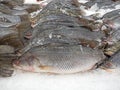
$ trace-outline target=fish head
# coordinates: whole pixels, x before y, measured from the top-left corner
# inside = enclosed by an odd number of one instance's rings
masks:
[[[26,71],[34,72],[34,70],[38,70],[39,64],[39,63],[36,57],[30,53],[28,52],[26,53],[18,59],[14,60],[13,62],[13,66],[17,69],[23,70]]]

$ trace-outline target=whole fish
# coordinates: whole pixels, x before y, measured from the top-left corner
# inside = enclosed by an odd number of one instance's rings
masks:
[[[95,50],[87,47],[83,47],[79,45],[75,46],[66,45],[62,46],[47,45],[42,47],[41,46],[35,47],[32,48],[17,60],[14,61],[13,64],[14,67],[23,70],[33,72],[44,72],[59,73],[63,74],[72,73],[76,73],[78,72],[85,71],[89,70],[93,68],[95,64],[104,59],[105,57],[102,52],[102,51],[97,49]]]

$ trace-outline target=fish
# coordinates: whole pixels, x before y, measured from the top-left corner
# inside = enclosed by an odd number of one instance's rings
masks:
[[[107,36],[106,41],[108,44],[109,45],[113,45],[120,41],[120,28],[116,29],[115,31],[115,29],[111,31],[111,33]]]
[[[112,55],[110,56],[112,57],[106,58],[105,62],[101,65],[101,67],[107,70],[108,68],[108,70],[112,70],[112,71],[116,69],[118,69],[119,71],[120,67],[120,49]]]
[[[114,55],[110,57],[109,61],[111,61],[113,69],[114,68],[120,68],[120,50],[118,50]]]
[[[31,39],[30,42],[30,46],[32,42],[32,46],[40,45],[42,44],[43,46],[43,43],[46,44],[46,41],[51,40],[48,42],[52,41],[57,42],[58,40],[59,44],[60,39],[56,37],[54,37],[54,41],[53,38],[47,39],[50,37],[48,36],[54,35],[55,32],[56,34],[56,36],[60,36],[62,38],[61,40],[63,40],[64,37],[61,36],[64,36],[69,39],[65,40],[70,43],[72,43],[68,41],[73,40],[72,44],[74,41],[76,42],[80,40],[81,41],[86,40],[86,43],[92,41],[96,43],[97,42],[99,43],[104,36],[105,38],[105,34],[102,31],[94,32],[90,30],[88,29],[90,28],[84,27],[87,25],[85,25],[81,22],[77,20],[79,19],[75,17],[77,16],[72,16],[69,14],[65,13],[62,11],[61,10],[64,6],[65,8],[66,9],[68,8],[66,7],[69,7],[68,9],[72,10],[70,9],[75,8],[77,7],[73,6],[72,6],[70,1],[72,0],[67,0],[65,1],[66,4],[65,4],[63,4],[63,1],[59,0],[57,1],[53,1],[51,2],[44,8],[43,9],[39,14],[40,19],[38,20],[37,24],[34,28],[33,34]],[[55,6],[59,3],[62,3],[58,6]],[[67,3],[68,6],[67,6],[65,7],[65,6]],[[88,24],[91,24],[89,21]],[[74,39],[78,39],[76,41]],[[72,7],[70,7],[71,5]],[[56,41],[55,39],[56,38]]]
[[[70,21],[75,23],[76,21],[77,23],[77,19],[68,15],[67,15],[63,13],[56,13],[48,15],[43,15],[45,16],[39,19],[39,23],[48,22],[54,20],[55,21],[59,21],[64,22],[67,21],[65,22],[70,22]]]
[[[0,27],[3,28],[14,27],[18,24],[14,23],[12,23],[6,22],[8,23],[4,22],[0,22]]]
[[[14,10],[14,8],[11,12],[12,15],[16,15],[20,16],[21,15],[25,15],[29,13],[25,10]]]
[[[11,63],[7,61],[1,60],[0,61],[0,77],[11,77],[13,75],[14,71]]]
[[[6,54],[10,53],[14,53],[15,49],[14,51],[14,48],[8,45],[0,45],[0,54],[5,54],[6,52]]]
[[[120,39],[120,28],[117,30],[113,31],[113,33],[111,35],[111,40],[113,44],[119,41]]]
[[[86,16],[84,17],[79,18],[81,17],[78,18],[78,19],[80,23],[78,23],[82,25],[81,26],[85,27],[91,30],[92,31],[100,31],[102,26],[102,21],[100,20],[98,21],[92,17],[88,16],[89,17]]]
[[[10,8],[3,4],[0,4],[0,12],[7,14],[11,14],[12,12],[12,10]]]
[[[0,39],[7,35],[15,33],[16,35],[18,33],[16,29],[17,28],[0,28],[0,33],[1,31],[0,35]]]
[[[1,19],[5,20],[2,22],[6,22],[7,20],[7,22],[17,24],[21,22],[21,20],[19,16],[15,16],[6,14],[0,13],[0,19],[3,20]]]
[[[25,0],[1,0],[0,3],[2,3],[12,8],[13,7],[17,5],[23,5],[24,1]]]
[[[13,46],[16,50],[22,48],[24,46],[21,40],[20,41],[19,33],[16,28],[0,28],[0,33],[1,31],[0,36],[0,44],[3,45],[8,45]]]
[[[50,34],[54,34],[52,35],[56,34],[65,36],[71,38],[75,38],[75,39],[79,38],[89,40],[95,40],[96,41],[100,39],[105,36],[104,33],[100,32],[93,32],[86,28],[82,27],[74,27],[72,28],[64,26],[63,27],[50,30],[46,30],[40,34],[43,34],[44,32],[44,35],[48,35],[49,37]]]
[[[120,41],[117,42],[111,46],[107,47],[104,51],[105,54],[111,56],[117,52],[120,48]]]
[[[120,24],[119,26],[120,20],[120,16],[119,12],[120,14],[120,9],[118,9],[113,11],[112,11],[108,13],[107,13],[102,17],[103,19],[104,24],[108,27],[115,30],[120,28]]]
[[[66,74],[75,73],[85,71],[92,69],[95,64],[100,61],[104,59],[105,57],[102,51],[97,49],[94,49],[96,50],[86,47],[84,47],[80,45],[70,45],[72,46],[64,45],[59,46],[53,45],[46,45],[44,46],[40,46],[34,47],[32,48],[28,51],[22,56],[16,60],[13,61],[13,65],[15,68],[31,72],[46,72],[51,73]]]
[[[111,8],[115,8],[115,6],[118,2],[119,4],[119,0],[118,1],[108,0],[90,0],[89,2],[85,3],[86,6],[91,7],[96,4],[98,4],[96,5],[100,8],[98,9],[104,9],[109,8],[113,9]]]
[[[14,8],[15,5],[16,7],[17,3],[12,0],[4,0],[0,1],[0,3],[1,3],[7,6],[12,9]]]
[[[44,17],[45,16],[53,14],[59,14],[63,13],[67,15],[74,16],[72,17],[76,17],[80,15],[82,15],[80,14],[84,12],[80,11],[79,7],[77,7],[71,3],[74,1],[70,0],[64,0],[66,1],[58,0],[53,0],[47,4],[38,14],[36,17],[37,21],[38,20]]]

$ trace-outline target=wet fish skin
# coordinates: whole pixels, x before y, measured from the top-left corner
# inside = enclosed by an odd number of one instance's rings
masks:
[[[8,7],[2,4],[0,4],[0,12],[7,14],[11,14],[12,12],[12,10]]]
[[[4,45],[8,45],[12,46],[16,49],[18,49],[23,48],[23,44],[21,40],[20,41],[19,33],[16,28],[0,28],[1,33],[0,36],[0,44]],[[15,44],[15,42],[16,42],[16,43]]]
[[[6,4],[7,4],[12,7],[12,6],[19,5],[23,5],[24,0],[1,0],[0,2]]]
[[[4,28],[14,27],[18,24],[15,23],[12,23],[0,22],[0,29],[1,27]]]
[[[103,19],[104,24],[105,24],[109,27],[113,29],[117,29],[120,28],[120,24],[119,26],[120,20],[120,16],[119,12],[120,14],[120,9],[118,9],[113,11],[112,11],[108,13],[107,13],[102,17]]]
[[[49,30],[45,30],[45,31],[40,33],[38,37],[40,38],[41,37],[44,36],[42,35],[46,36],[44,35],[49,36],[52,34],[54,35],[55,34],[62,35],[72,39],[79,39],[90,40],[97,41],[98,39],[98,41],[103,37],[105,36],[104,33],[100,32],[101,31],[95,32],[93,32],[87,29],[88,28],[80,27],[72,27],[74,28],[64,26],[59,28]]]
[[[0,54],[4,54],[7,53],[5,54],[10,53],[14,53],[15,49],[14,51],[14,48],[8,45],[0,45]]]
[[[0,35],[0,39],[5,36],[11,34],[15,33],[16,34],[17,34],[17,30],[14,28],[0,28],[0,33],[1,31]]]
[[[0,77],[8,77],[12,76],[12,75],[14,71],[12,66],[10,56],[9,59],[6,60],[6,58],[2,59],[0,57]]]
[[[24,1],[25,0],[13,0],[11,1],[17,2],[18,5],[22,5]]]
[[[68,15],[76,17],[77,16],[79,16],[81,11],[80,12],[79,8],[74,5],[73,6],[71,2],[73,1],[71,0],[63,0],[65,1],[61,0],[52,0],[47,6],[42,9],[42,11],[38,14],[37,18],[38,20],[43,17],[47,15],[55,14],[60,13],[58,14],[63,13],[64,13]]]
[[[97,21],[97,20],[92,17],[89,16],[87,17],[78,18],[80,24],[85,27],[91,30],[92,31],[100,31],[102,24],[102,23]]]
[[[14,71],[12,70],[2,68],[4,67],[1,68],[0,66],[0,76],[3,77],[11,77]]]
[[[54,24],[58,26],[58,25],[69,26],[81,26],[78,22],[77,18],[69,16],[70,15],[65,14],[60,11],[52,13],[51,14],[52,10],[51,12],[50,10],[47,15],[44,15],[44,17],[42,17],[35,23],[39,24],[35,27],[43,26],[41,25],[48,24]],[[44,12],[46,13],[42,13],[45,14],[48,12]],[[40,14],[41,16],[41,13]]]
[[[10,23],[14,23],[17,24],[21,22],[20,17],[19,16],[15,16],[6,14],[0,13],[0,18],[3,19],[1,18],[7,19]],[[4,21],[3,20],[3,22],[4,22]]]
[[[0,44],[7,45],[9,45],[15,48],[15,50],[18,50],[24,47],[24,45],[21,41],[19,37],[16,35],[12,34],[7,36],[6,36],[2,39],[0,40]],[[15,42],[16,42],[16,43],[15,44]]]
[[[105,16],[104,14],[102,18],[105,19],[103,18],[111,19],[117,16],[119,16],[120,9],[119,9],[106,13]]]
[[[113,43],[113,44],[119,41],[120,39],[120,28],[117,30],[113,31],[113,33],[111,35],[111,40]]]
[[[108,32],[109,30],[108,37],[107,35],[108,41],[107,40],[108,44],[114,44],[118,42],[119,42],[120,38],[120,24],[119,26],[120,20],[120,16],[119,12],[120,14],[120,9],[116,10],[115,10],[108,13],[103,16],[103,25],[106,26]]]
[[[96,4],[98,4],[96,5],[100,8],[98,9],[102,8],[106,9],[107,8],[116,8],[114,6],[116,5],[113,5],[119,3],[119,1],[107,0],[90,0],[89,2],[85,3],[86,6],[91,7]]]
[[[44,8],[43,9],[40,13],[39,16],[40,18],[38,22],[38,25],[35,26],[34,29],[32,36],[32,37],[28,46],[26,47],[29,48],[36,46],[43,45],[49,42],[49,44],[51,40],[53,44],[54,43],[58,43],[62,42],[61,40],[56,37],[53,41],[51,37],[50,39],[49,37],[51,33],[56,33],[57,35],[57,33],[61,36],[66,36],[66,38],[70,38],[65,40],[62,37],[62,40],[68,43],[68,41],[71,45],[71,42],[73,43],[74,41],[74,39],[78,38],[80,38],[76,40],[76,41],[80,41],[78,40],[81,39],[83,40],[79,40],[81,41],[86,40],[85,44],[86,43],[92,41],[96,43],[97,41],[99,44],[99,40],[101,43],[101,38],[102,38],[106,35],[100,31],[96,32],[93,32],[86,28],[84,28],[85,25],[81,23],[81,24],[79,23],[77,18],[75,16],[71,16],[71,15],[66,13],[66,11],[64,12],[60,10],[64,8],[67,10],[72,10],[70,9],[74,10],[71,8],[76,8],[75,6],[71,4],[71,0],[64,0],[66,1],[59,0],[55,0],[51,2]],[[73,40],[73,41],[71,41],[70,43],[70,39]],[[79,27],[82,26],[84,27]],[[66,6],[67,5],[69,6]],[[56,42],[57,41],[59,42]]]
[[[87,29],[88,28],[76,27],[71,28],[69,27],[64,26],[60,27],[52,28],[50,30],[49,27],[47,31],[46,29],[44,30],[41,28],[43,31],[40,32],[40,31],[37,32],[36,30],[35,34],[33,34],[28,45],[29,48],[32,47],[46,44],[51,43],[57,43],[66,44],[73,45],[73,44],[77,45],[81,45],[88,46],[92,48],[98,48],[102,42],[101,41],[104,36],[104,33],[100,32],[93,32]]]
[[[40,9],[40,5],[26,5],[27,8],[25,10],[29,13],[31,13]]]
[[[114,68],[120,68],[120,50],[118,50],[115,54],[110,57],[109,60],[112,64],[112,68],[116,69]]]
[[[55,14],[45,15],[44,14],[44,18],[43,16],[40,20],[39,18],[39,23],[48,22],[53,20],[56,21],[62,21],[60,22],[64,21],[63,22],[67,21],[65,22],[69,21],[70,23],[70,21],[76,23],[74,22],[78,22],[78,20],[74,17],[72,17],[63,13],[53,13]]]
[[[107,37],[105,40],[109,46],[114,45],[117,43],[119,43],[120,39],[120,28],[116,29],[115,31],[115,29],[111,31],[111,32]]]
[[[28,14],[29,13],[25,10],[12,10],[11,14],[14,15],[19,15],[17,16],[24,15]]]
[[[63,74],[72,73],[76,73],[82,71],[90,70],[96,63],[105,58],[105,57],[101,51],[99,50],[94,50],[90,48],[79,46],[70,46],[65,45],[59,46],[47,46],[49,45],[41,47],[40,46],[36,47],[34,47],[27,52],[21,57],[20,56],[19,60],[14,61],[13,66],[16,68],[27,71],[34,72],[44,72],[59,73]]]
[[[111,46],[107,47],[104,51],[104,53],[110,56],[111,56],[115,53],[120,49],[120,41],[117,42]]]
[[[17,3],[12,0],[4,0],[0,1],[0,3],[1,3],[7,6],[12,9],[13,7],[17,5]]]

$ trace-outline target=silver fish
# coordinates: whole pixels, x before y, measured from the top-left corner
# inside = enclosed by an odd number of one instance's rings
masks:
[[[8,15],[6,14],[0,13],[0,19],[7,19],[5,20],[15,24],[22,22],[21,21],[19,16]],[[4,20],[3,22],[5,22]]]
[[[86,71],[92,69],[95,64],[100,61],[104,59],[105,57],[102,52],[102,51],[96,49],[96,50],[87,47],[83,47],[79,45],[77,46],[70,46],[65,45],[59,46],[50,45],[52,46],[47,45],[47,46],[40,47],[42,46],[35,47],[31,49],[22,56],[18,59],[20,60],[15,60],[13,63],[13,65],[15,68],[27,71],[34,72],[42,72],[59,73],[64,74],[71,73],[75,73],[83,71]]]

